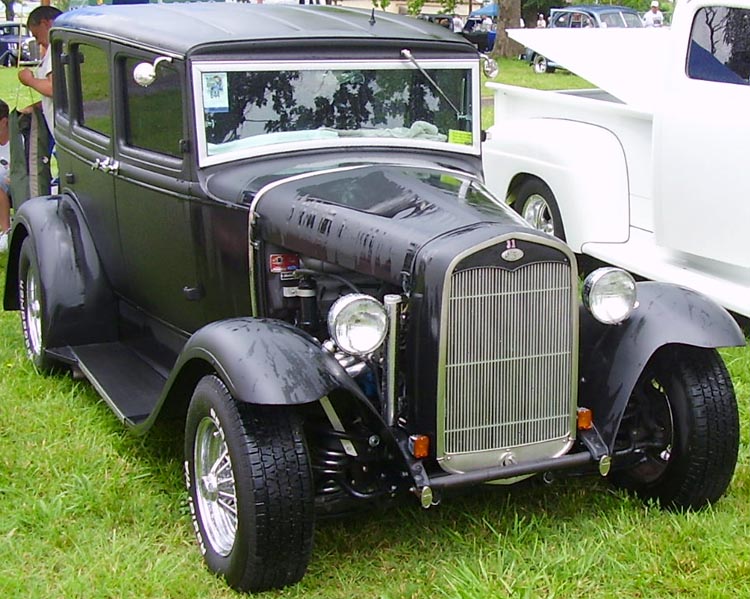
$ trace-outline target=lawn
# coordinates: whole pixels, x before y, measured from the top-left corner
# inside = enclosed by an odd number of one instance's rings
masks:
[[[270,598],[500,598],[738,598],[750,596],[750,475],[748,413],[750,394],[750,349],[723,350],[740,402],[742,423],[740,461],[728,494],[713,507],[698,513],[670,514],[615,490],[599,477],[558,480],[549,486],[532,481],[513,487],[486,487],[448,497],[440,507],[425,511],[409,496],[387,508],[340,520],[319,522],[310,570],[301,583],[286,590],[261,595]],[[204,569],[192,532],[182,474],[180,429],[167,427],[141,439],[126,432],[89,384],[64,376],[39,377],[25,357],[18,314],[0,311],[0,557],[0,599],[178,598],[213,599],[238,597]],[[13,70],[0,69],[0,96],[14,105]],[[555,87],[571,87],[581,81],[565,74],[531,76]],[[519,66],[519,77],[528,75],[525,64],[502,64],[507,77]],[[0,257],[0,280],[4,280],[6,257]]]

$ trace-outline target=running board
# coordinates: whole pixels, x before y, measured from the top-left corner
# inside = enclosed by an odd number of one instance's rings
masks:
[[[77,366],[115,413],[119,419],[128,425],[135,426],[148,418],[155,407],[165,384],[166,379],[132,349],[121,342],[112,342],[72,347],[71,350],[77,361]]]

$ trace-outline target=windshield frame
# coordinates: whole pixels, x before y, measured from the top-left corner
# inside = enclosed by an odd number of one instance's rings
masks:
[[[320,139],[269,144],[209,155],[206,134],[206,123],[203,103],[202,74],[220,71],[254,71],[259,72],[325,70],[417,70],[416,66],[405,60],[376,59],[372,60],[269,61],[235,60],[218,61],[214,60],[193,60],[191,71],[192,79],[193,107],[195,111],[195,135],[198,166],[203,167],[229,162],[244,158],[252,158],[320,148],[343,149],[358,147],[426,149],[480,156],[481,110],[479,61],[465,58],[455,59],[420,59],[417,55],[416,60],[423,69],[428,70],[445,68],[469,71],[472,84],[471,97],[472,108],[471,119],[472,144],[462,144],[414,139],[369,137],[357,138]]]

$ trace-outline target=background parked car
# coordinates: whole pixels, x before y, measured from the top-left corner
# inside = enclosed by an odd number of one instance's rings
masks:
[[[462,35],[474,44],[480,52],[490,52],[494,46],[496,34],[495,30],[498,16],[498,4],[492,3],[470,13],[463,30]],[[492,27],[489,28],[483,24],[488,17],[492,22]]]
[[[619,27],[637,28],[644,27],[639,13],[635,9],[627,7],[603,5],[589,5],[555,9],[551,9],[548,28],[558,28]],[[523,59],[532,65],[536,73],[554,72],[560,66],[529,48],[525,48]]]
[[[19,45],[20,47],[20,56],[21,64],[33,64],[40,60],[38,45],[34,39],[29,33],[25,25],[21,23],[6,21],[0,23],[0,65],[5,66],[15,66],[19,58]]]

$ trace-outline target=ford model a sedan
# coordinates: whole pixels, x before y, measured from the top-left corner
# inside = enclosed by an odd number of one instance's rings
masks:
[[[6,309],[20,310],[28,354],[41,372],[68,367],[89,379],[123,423],[142,434],[168,416],[185,419],[185,473],[198,543],[209,567],[238,589],[256,591],[300,580],[310,559],[315,519],[411,491],[425,508],[437,503],[446,489],[491,482],[507,483],[554,471],[595,472],[668,507],[698,508],[721,497],[733,474],[738,448],[738,416],[732,384],[716,348],[745,342],[728,313],[700,295],[666,284],[638,283],[618,268],[596,270],[579,286],[575,256],[562,242],[530,227],[483,187],[480,166],[480,58],[471,44],[439,27],[406,18],[330,7],[167,4],[85,8],[60,16],[52,33],[59,194],[27,200],[15,214],[4,299]]]

